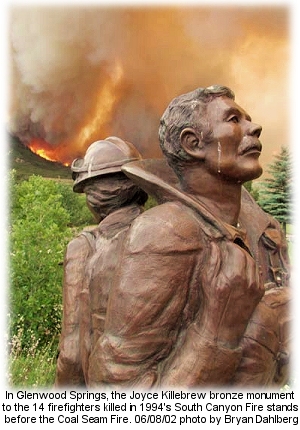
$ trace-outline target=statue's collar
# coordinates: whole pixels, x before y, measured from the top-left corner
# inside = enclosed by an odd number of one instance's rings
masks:
[[[225,223],[214,215],[197,199],[181,190],[179,184],[177,177],[167,163],[165,159],[147,159],[140,161],[136,161],[125,164],[122,168],[125,174],[141,187],[145,191],[156,199],[158,203],[162,203],[172,201],[178,201],[195,210],[203,220],[202,227],[206,234],[216,237],[225,237],[233,241],[237,238],[242,239],[246,244],[246,231],[244,230],[235,228]]]

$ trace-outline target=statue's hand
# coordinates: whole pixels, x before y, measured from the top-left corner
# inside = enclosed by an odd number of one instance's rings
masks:
[[[258,271],[254,260],[246,251],[234,244],[226,242],[221,247],[212,242],[211,257],[207,264],[203,278],[202,289],[204,295],[201,308],[197,322],[198,328],[202,335],[208,339],[230,348],[234,348],[239,345],[240,340],[243,335],[249,320],[255,308],[264,294],[264,288],[258,277]]]

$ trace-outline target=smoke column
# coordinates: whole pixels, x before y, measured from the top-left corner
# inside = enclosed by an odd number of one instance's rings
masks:
[[[289,81],[289,10],[285,7],[150,7],[75,7],[31,6],[27,7],[12,7],[10,15],[10,86],[9,131],[20,138],[24,144],[44,148],[46,154],[53,159],[68,163],[85,152],[86,148],[95,140],[115,135],[134,143],[145,157],[161,157],[157,135],[159,119],[167,105],[175,96],[199,87],[215,84],[227,85],[235,91],[237,103],[247,110],[253,120],[263,126],[262,140],[263,146],[262,164],[268,163],[281,146],[289,144]]]

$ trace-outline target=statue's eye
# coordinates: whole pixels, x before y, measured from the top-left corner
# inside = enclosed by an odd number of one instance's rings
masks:
[[[228,121],[236,123],[240,122],[239,121],[239,117],[236,115],[232,115],[234,116],[229,117]]]

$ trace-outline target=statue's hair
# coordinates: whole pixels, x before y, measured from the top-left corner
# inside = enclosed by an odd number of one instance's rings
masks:
[[[225,96],[234,100],[235,96],[232,90],[226,86],[214,85],[206,88],[198,88],[188,93],[179,96],[173,99],[161,117],[159,131],[159,136],[160,146],[170,165],[175,170],[182,161],[191,161],[192,157],[182,148],[180,140],[180,135],[183,129],[190,127],[203,134],[203,140],[208,142],[212,131],[210,126],[205,119],[206,108],[209,102],[217,97]]]

